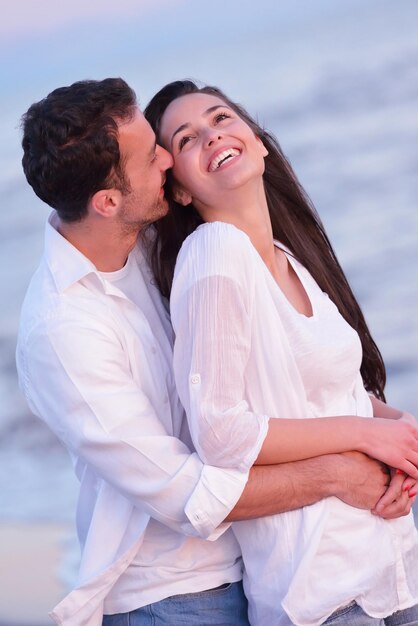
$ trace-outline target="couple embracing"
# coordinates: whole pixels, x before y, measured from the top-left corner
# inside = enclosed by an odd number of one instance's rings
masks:
[[[67,447],[81,485],[76,521],[82,554],[77,586],[50,614],[62,626],[162,625],[237,626],[396,625],[418,624],[418,542],[411,509],[418,487],[418,432],[414,416],[385,404],[385,366],[321,223],[275,139],[218,89],[180,80],[163,87],[141,113],[133,90],[121,79],[80,82],[55,90],[23,115],[23,169],[37,196],[54,208],[46,225],[44,257],[30,284],[23,307],[17,350],[19,379],[31,410],[45,421]]]

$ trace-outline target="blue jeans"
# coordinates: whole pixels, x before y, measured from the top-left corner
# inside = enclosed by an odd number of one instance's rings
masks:
[[[418,604],[413,607],[395,612],[394,614],[383,619],[373,618],[368,615],[354,602],[349,605],[334,612],[324,623],[324,625],[341,626],[418,626]]]
[[[249,626],[247,611],[248,607],[241,582],[225,584],[215,589],[195,593],[176,595],[145,606],[128,613],[112,615],[105,615],[102,624],[107,626]]]

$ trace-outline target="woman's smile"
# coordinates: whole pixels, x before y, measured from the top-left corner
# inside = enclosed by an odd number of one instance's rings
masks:
[[[231,164],[231,162],[236,160],[236,158],[240,156],[241,152],[238,148],[221,148],[212,156],[209,162],[208,169],[209,172],[214,172]]]

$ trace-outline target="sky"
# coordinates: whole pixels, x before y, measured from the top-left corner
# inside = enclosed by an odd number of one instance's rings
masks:
[[[0,69],[6,97],[28,92],[28,87],[33,87],[34,97],[42,93],[43,86],[51,87],[79,78],[123,73],[144,85],[148,97],[148,83],[157,84],[160,72],[163,80],[168,75],[185,68],[203,77],[233,74],[238,85],[244,82],[242,61],[245,60],[249,84],[257,79],[257,67],[280,64],[282,55],[296,52],[286,45],[293,30],[307,28],[307,38],[316,44],[321,45],[321,15],[326,26],[333,13],[339,15],[360,5],[360,0],[340,0],[336,8],[331,0],[262,0],[258,3],[251,0],[228,0],[209,3],[204,0],[123,0],[116,2],[94,0],[87,2],[76,0],[70,3],[48,0],[36,3],[32,0],[19,0],[6,6],[0,24]],[[276,45],[266,53],[262,43],[273,39]],[[377,0],[368,0],[367,4],[371,9]],[[231,50],[231,41],[236,45]]]
[[[22,39],[27,36],[45,35],[56,29],[83,21],[95,21],[99,15],[105,15],[108,20],[122,17],[126,19],[137,18],[156,11],[161,11],[173,4],[181,4],[181,0],[122,0],[118,2],[111,0],[89,0],[88,2],[77,0],[71,2],[60,0],[44,0],[37,2],[30,0],[17,0],[5,4],[2,8],[2,19],[0,25],[0,36],[3,43]]]

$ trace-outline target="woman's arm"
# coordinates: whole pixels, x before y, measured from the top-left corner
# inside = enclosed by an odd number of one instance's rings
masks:
[[[245,253],[245,241],[238,235],[231,237],[227,225],[211,224],[194,234],[180,253],[171,298],[171,314],[176,336],[174,355],[174,367],[178,391],[187,415],[193,442],[201,458],[207,463],[217,466],[247,469],[254,464],[273,464],[300,460],[325,454],[357,450],[402,470],[418,479],[418,429],[400,420],[374,419],[352,416],[305,419],[295,419],[283,412],[279,419],[270,419],[265,415],[253,411],[246,400],[248,394],[246,374],[253,340],[254,268],[253,258]],[[290,394],[296,395],[286,369],[287,355],[283,349],[283,354],[276,354],[277,367],[284,367],[277,393],[286,397]],[[298,407],[297,395],[291,402],[284,402],[282,406]]]
[[[325,454],[357,450],[403,471],[418,479],[418,429],[410,423],[379,418],[371,419],[353,416],[332,417],[308,419],[270,419],[268,432],[256,461],[257,464],[269,464],[293,461]]]

